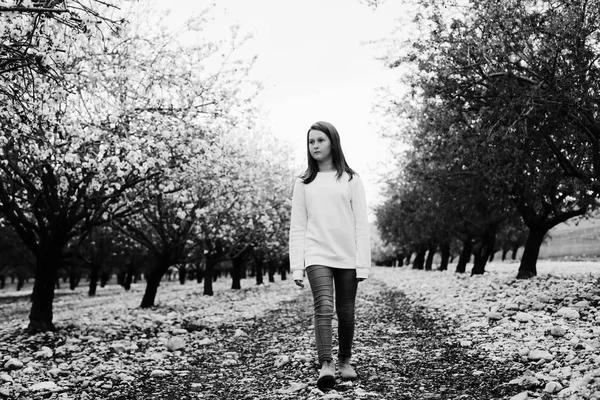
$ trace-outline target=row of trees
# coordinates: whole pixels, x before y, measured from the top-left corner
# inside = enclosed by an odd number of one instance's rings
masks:
[[[402,95],[388,93],[383,112],[394,117],[403,131],[391,130],[387,136],[398,142],[402,141],[409,148],[400,157],[399,173],[389,178],[385,200],[376,211],[378,226],[385,241],[399,254],[416,253],[417,258],[440,251],[444,268],[452,250],[460,252],[459,269],[463,271],[469,256],[474,255],[473,274],[483,273],[487,260],[498,247],[507,247],[526,237],[517,278],[529,278],[536,275],[536,264],[542,242],[550,229],[572,218],[588,216],[598,207],[600,165],[600,2],[596,0],[467,0],[457,1],[420,2],[413,25],[418,39],[402,41],[396,37],[389,45],[385,60],[389,66],[402,72]]]
[[[212,276],[215,266],[223,260],[242,260],[249,252],[275,258],[285,247],[291,174],[283,151],[271,154],[274,140],[256,119],[259,114],[252,101],[259,87],[247,78],[253,60],[236,56],[246,40],[235,27],[220,37],[207,34],[212,16],[210,11],[193,17],[173,31],[166,28],[159,15],[147,2],[63,1],[24,2],[15,0],[13,6],[0,8],[1,39],[0,58],[0,223],[15,234],[35,258],[33,291],[29,331],[53,330],[52,305],[57,274],[67,260],[86,260],[94,276],[110,258],[144,253],[149,264],[145,271],[147,284],[141,307],[153,306],[161,278],[173,265],[189,263],[204,264],[204,293],[212,296]]]

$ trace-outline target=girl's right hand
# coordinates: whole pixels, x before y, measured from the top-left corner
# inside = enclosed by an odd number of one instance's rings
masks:
[[[294,280],[295,284],[301,288],[304,288],[304,285],[303,280],[299,279],[295,279],[297,280]]]

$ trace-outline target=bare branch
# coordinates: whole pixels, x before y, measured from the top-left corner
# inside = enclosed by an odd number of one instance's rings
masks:
[[[10,7],[0,6],[0,12],[7,12],[30,13],[63,13],[68,12],[68,9],[42,8],[32,7],[24,7],[20,6]]]

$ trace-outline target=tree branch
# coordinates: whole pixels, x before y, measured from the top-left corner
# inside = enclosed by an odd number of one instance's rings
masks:
[[[42,8],[17,6],[13,7],[0,6],[0,12],[8,12],[31,13],[64,13],[69,11],[66,9]]]

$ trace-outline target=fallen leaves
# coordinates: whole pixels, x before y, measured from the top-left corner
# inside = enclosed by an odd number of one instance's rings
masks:
[[[436,311],[445,318],[450,318],[458,324],[455,333],[458,343],[471,339],[474,343],[473,350],[485,354],[490,359],[505,362],[515,362],[527,370],[534,371],[539,383],[534,387],[529,386],[529,395],[539,397],[554,393],[560,398],[586,399],[600,396],[600,380],[596,378],[583,386],[576,383],[587,374],[600,378],[600,359],[596,356],[600,351],[600,291],[598,287],[600,269],[596,262],[552,262],[543,260],[538,262],[538,277],[528,280],[514,280],[518,264],[494,262],[489,264],[485,276],[470,277],[449,271],[416,271],[404,268],[394,274],[386,273],[386,282],[391,286],[402,291],[414,301]],[[384,270],[377,269],[376,276]]]
[[[36,395],[51,399],[223,399],[468,399],[589,398],[598,390],[600,359],[597,350],[597,288],[589,284],[584,275],[540,277],[528,282],[516,282],[504,271],[492,270],[489,275],[472,279],[450,273],[374,268],[374,278],[361,284],[357,301],[357,326],[352,363],[360,376],[357,382],[342,382],[338,376],[335,389],[324,394],[315,387],[319,369],[315,357],[311,290],[297,290],[287,281],[264,286],[252,286],[239,292],[227,289],[228,282],[216,282],[214,297],[199,296],[200,286],[165,282],[160,295],[160,306],[149,311],[136,308],[141,289],[134,288],[130,294],[108,290],[96,300],[75,294],[58,297],[55,307],[59,332],[28,336],[21,333],[22,322],[11,321],[0,329],[0,398],[26,399]],[[557,313],[564,306],[580,313],[578,320]],[[8,304],[14,310],[18,302]]]

